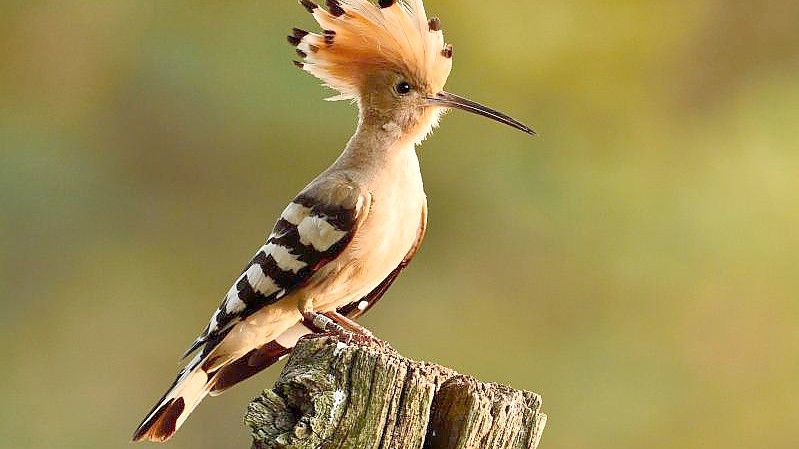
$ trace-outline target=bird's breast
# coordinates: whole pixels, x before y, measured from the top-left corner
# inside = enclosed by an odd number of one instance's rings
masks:
[[[422,214],[426,201],[417,155],[412,150],[407,152],[406,157],[398,160],[377,176],[366,186],[371,195],[371,203],[367,218],[362,224],[345,251],[331,270],[330,282],[325,282],[327,288],[323,289],[326,299],[318,302],[330,305],[325,308],[336,308],[362,298],[381,283],[402,261],[416,242],[420,227]]]

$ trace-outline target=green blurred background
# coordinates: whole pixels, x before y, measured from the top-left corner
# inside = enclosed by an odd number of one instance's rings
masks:
[[[443,18],[447,40],[456,46],[455,69],[447,87],[530,122],[542,135],[535,139],[467,114],[452,112],[420,151],[430,205],[430,228],[424,249],[383,301],[363,321],[407,356],[434,361],[480,378],[540,392],[550,419],[541,448],[799,448],[799,302],[799,2],[791,0],[530,1],[428,0],[428,11]],[[354,128],[354,107],[320,100],[329,93],[289,63],[293,54],[283,38],[292,25],[311,27],[311,20],[294,1],[4,1],[0,2],[0,283],[2,352],[0,446],[11,448],[126,448],[130,433],[179,368],[177,357],[197,333],[289,199],[336,156]],[[278,367],[202,405],[169,448],[246,448],[250,440],[241,420],[247,401],[273,382]]]

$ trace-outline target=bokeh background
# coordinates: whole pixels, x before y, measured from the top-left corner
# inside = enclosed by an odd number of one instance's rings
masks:
[[[478,377],[540,392],[550,419],[541,448],[799,448],[799,75],[799,3],[791,0],[528,1],[428,0],[429,12],[442,16],[447,39],[456,45],[455,68],[448,87],[530,122],[542,135],[535,139],[467,114],[452,112],[420,151],[431,211],[427,242],[411,267],[364,322],[409,357],[434,361]],[[177,356],[197,333],[287,201],[337,155],[354,128],[354,107],[320,101],[328,92],[289,63],[293,54],[283,38],[292,25],[311,27],[311,20],[294,1],[4,1],[0,2],[0,320],[1,362],[0,448],[126,448],[130,433],[179,368]],[[168,447],[174,448],[246,448],[250,440],[241,420],[247,401],[273,382],[277,368],[220,397],[205,402]]]

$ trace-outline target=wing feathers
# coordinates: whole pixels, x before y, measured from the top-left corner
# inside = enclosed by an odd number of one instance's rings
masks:
[[[208,343],[240,321],[261,308],[278,301],[292,290],[302,285],[322,266],[337,256],[347,245],[356,231],[357,222],[364,211],[366,201],[360,191],[341,179],[334,179],[337,185],[313,184],[286,207],[266,242],[255,255],[228,292],[204,331],[186,352],[184,357],[204,345],[206,354],[212,349]]]
[[[173,385],[156,405],[134,434],[134,440],[165,441],[178,429],[192,411],[208,393],[217,394],[271,365],[287,354],[301,336],[311,332],[299,323],[282,334],[276,339],[241,356],[235,353],[215,350],[240,321],[255,312],[278,301],[290,291],[303,286],[318,269],[338,256],[347,246],[368,212],[369,197],[339,178],[327,177],[322,181],[313,184],[284,210],[266,242],[247,265],[211,318],[205,330],[189,349],[188,354],[202,347],[201,351],[179,375]]]

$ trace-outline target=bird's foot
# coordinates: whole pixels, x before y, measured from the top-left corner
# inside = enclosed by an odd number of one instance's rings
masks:
[[[314,312],[305,312],[303,315],[303,324],[316,334],[328,334],[340,336],[344,336],[352,333],[343,327],[330,318],[320,313]]]
[[[370,330],[363,326],[362,326],[355,321],[337,312],[325,312],[324,315],[335,322],[337,324],[353,334],[356,334],[368,336],[373,336],[373,334]]]
[[[305,312],[303,315],[304,324],[315,333],[315,336],[324,335],[336,336],[343,342],[348,344],[354,342],[361,344],[374,344],[384,348],[389,346],[386,342],[374,336],[371,331],[359,325],[353,321],[335,312],[331,312],[323,314],[315,312]]]

